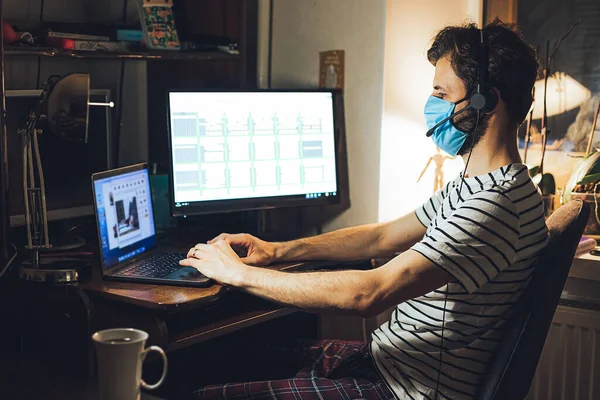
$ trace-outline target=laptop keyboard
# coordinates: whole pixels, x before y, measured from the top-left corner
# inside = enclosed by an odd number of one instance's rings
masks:
[[[179,261],[187,257],[185,253],[160,253],[148,258],[137,262],[119,271],[118,275],[123,276],[136,276],[156,278],[162,278],[181,268]]]

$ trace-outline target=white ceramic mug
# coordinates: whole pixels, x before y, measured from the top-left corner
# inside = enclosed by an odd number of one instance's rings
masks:
[[[95,343],[97,358],[99,392],[101,400],[136,400],[140,398],[140,387],[149,390],[158,388],[163,382],[167,373],[167,358],[165,353],[159,346],[151,346],[145,349],[145,343],[148,338],[148,334],[140,330],[129,328],[120,328],[99,331],[93,334],[92,338]],[[163,361],[163,372],[159,380],[154,384],[148,384],[141,379],[142,363],[148,353],[153,351],[159,353]]]

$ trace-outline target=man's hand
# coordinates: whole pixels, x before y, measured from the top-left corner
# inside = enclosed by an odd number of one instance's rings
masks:
[[[276,244],[261,240],[249,234],[231,234],[223,233],[208,242],[209,246],[223,240],[237,252],[247,253],[240,259],[243,263],[251,265],[259,265],[263,266],[272,263],[276,258]]]
[[[223,240],[219,240],[211,244],[199,244],[189,250],[187,255],[187,259],[180,261],[180,265],[192,267],[196,269],[205,276],[225,285],[236,285],[242,278],[243,272],[249,267],[243,263],[228,243]]]

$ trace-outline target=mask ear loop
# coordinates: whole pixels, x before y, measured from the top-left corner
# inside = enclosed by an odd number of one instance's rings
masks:
[[[467,96],[458,101],[453,103],[455,106],[460,104],[470,99],[470,96],[467,95]]]
[[[435,400],[437,400],[439,395],[439,385],[441,372],[443,349],[445,322],[446,309],[448,296],[449,286],[450,281],[446,286],[444,302],[442,321],[441,339],[440,343],[438,372],[437,377],[435,395]],[[477,132],[478,126],[479,124],[481,111],[477,109],[477,115],[475,127],[471,135],[471,144],[468,157],[462,175],[461,182],[458,193],[460,198],[465,177],[466,173],[472,153],[474,145],[475,139],[475,135]]]

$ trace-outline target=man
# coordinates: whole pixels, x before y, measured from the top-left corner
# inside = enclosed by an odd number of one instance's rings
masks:
[[[208,243],[195,246],[180,264],[194,267],[217,281],[269,300],[310,311],[346,313],[373,316],[396,305],[389,321],[373,332],[370,346],[329,342],[310,349],[307,366],[291,379],[203,388],[198,393],[199,397],[382,398],[423,399],[473,397],[485,366],[502,335],[502,327],[520,294],[528,283],[537,257],[548,241],[543,206],[540,196],[519,156],[515,133],[532,104],[532,90],[538,67],[535,53],[511,27],[496,21],[480,31],[475,25],[445,28],[438,33],[428,53],[428,59],[436,67],[432,94],[425,108],[426,120],[430,128],[447,116],[466,107],[478,81],[478,56],[482,33],[486,50],[487,80],[494,100],[490,110],[478,111],[470,109],[434,130],[433,139],[438,146],[451,155],[460,154],[466,161],[465,173],[447,185],[413,213],[391,222],[359,226],[285,243],[268,243],[246,234],[222,234]],[[385,265],[370,271],[315,272],[296,274],[273,271],[256,267],[278,261],[326,259],[342,261],[380,257],[402,252]],[[247,256],[240,259],[232,248],[247,250]]]

